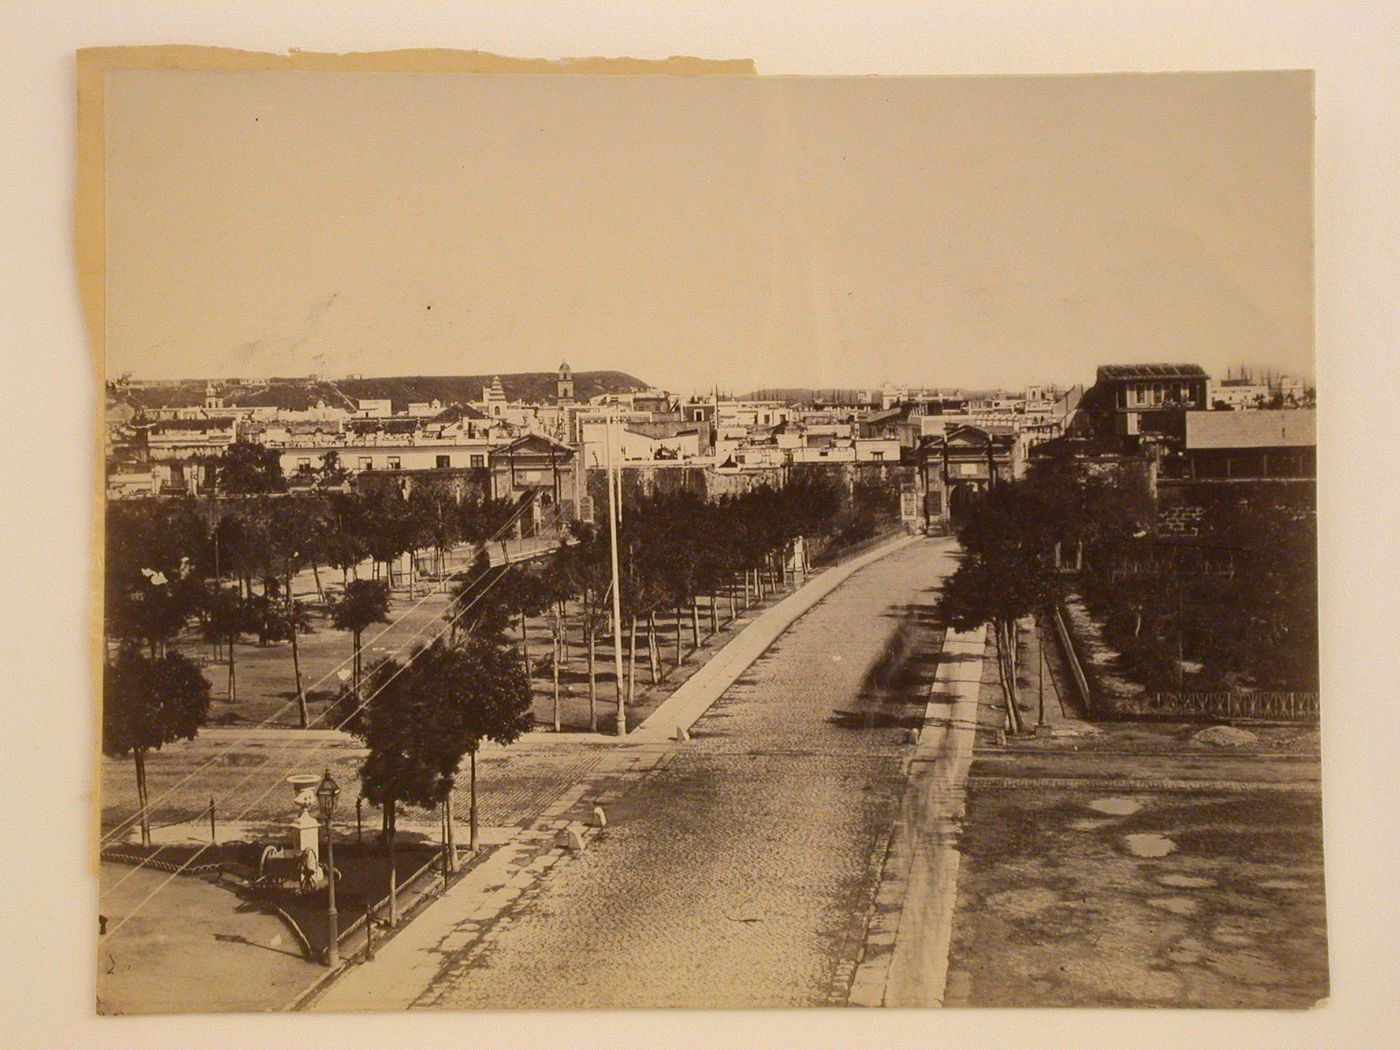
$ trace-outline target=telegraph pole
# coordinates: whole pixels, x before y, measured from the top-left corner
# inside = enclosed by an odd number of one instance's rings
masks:
[[[620,472],[615,484],[615,466],[612,444],[613,415],[610,411],[607,419],[606,434],[606,452],[610,549],[612,588],[612,604],[615,672],[617,689],[616,734],[623,738],[627,732],[624,691],[622,647],[623,634],[622,628],[618,547],[618,489],[620,485]]]

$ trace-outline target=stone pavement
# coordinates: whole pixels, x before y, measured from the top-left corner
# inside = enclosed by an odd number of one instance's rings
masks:
[[[501,845],[377,951],[375,960],[349,968],[313,1001],[317,1011],[379,1011],[407,1009],[458,955],[478,941],[493,920],[514,904],[524,890],[568,855],[554,843],[556,831],[571,824],[581,824],[597,803],[607,806],[619,792],[665,757],[664,747],[615,749],[598,763],[596,774],[565,789],[525,829],[483,828],[483,844],[498,840]]]
[[[894,541],[850,561],[830,568],[814,577],[790,596],[759,615],[713,659],[682,685],[627,737],[632,742],[654,742],[676,737],[680,729],[689,730],[723,692],[799,618],[859,570],[918,541],[918,537],[908,536]]]
[[[851,963],[859,947],[874,877],[871,862],[898,807],[907,725],[918,725],[924,709],[870,683],[870,676],[910,609],[949,570],[948,545],[905,540],[817,578],[828,585],[801,600],[785,599],[787,624],[806,613],[766,655],[737,656],[709,678],[711,711],[699,717],[696,687],[653,716],[655,723],[606,749],[589,776],[576,783],[378,952],[375,962],[347,970],[311,1007],[325,1011],[437,1006],[774,1005],[844,1001]],[[553,844],[556,829],[587,815],[596,800],[608,810],[609,824],[580,855],[567,854]],[[677,726],[693,725],[694,741],[669,741]]]

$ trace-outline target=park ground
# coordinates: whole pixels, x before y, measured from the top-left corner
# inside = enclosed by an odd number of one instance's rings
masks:
[[[1249,726],[1255,739],[1229,748],[1202,742],[1200,725],[1084,722],[1055,700],[1055,679],[1069,691],[1066,672],[1047,647],[1051,662],[1046,734],[1003,743],[991,732],[982,732],[969,780],[946,1005],[1028,1006],[1309,1007],[1328,996],[1318,733],[1314,728]],[[1021,705],[1030,726],[1037,721],[1040,691],[1034,633],[1023,635]],[[982,688],[987,721],[1000,723],[1000,693],[990,667]]]
[[[231,700],[226,651],[188,631],[173,646],[197,662],[211,686],[210,725],[231,727],[268,726],[298,728],[299,718],[291,644],[285,641],[261,644],[249,636],[234,647],[235,687]],[[689,609],[659,609],[655,625],[661,681],[654,681],[647,658],[646,625],[640,627],[633,710],[638,722],[690,673],[773,600],[770,595],[760,602],[751,588],[747,611],[742,589],[732,585],[734,620],[728,593],[712,596],[700,595],[695,618]],[[332,626],[312,573],[304,571],[294,578],[293,593],[307,608],[312,629],[298,636],[298,657],[311,728],[324,727],[320,718],[348,675],[353,646],[350,634]],[[406,572],[397,572],[387,622],[370,626],[363,635],[365,664],[387,657],[402,659],[415,647],[447,633],[448,581],[421,578],[410,592]],[[576,603],[569,603],[563,622],[559,686],[559,724],[562,731],[591,731],[586,644],[582,619]],[[530,662],[535,725],[554,728],[555,693],[550,661],[550,621],[542,615],[526,618],[523,633],[517,619],[510,638]],[[595,714],[599,728],[611,731],[617,690],[611,637],[601,637],[595,645]],[[514,560],[546,545],[544,539],[511,540],[507,550]],[[340,574],[321,570],[321,583],[327,594],[341,587]],[[467,554],[454,552],[453,571],[466,562]],[[685,662],[676,667],[677,642]],[[360,574],[368,578],[372,567],[366,562]]]

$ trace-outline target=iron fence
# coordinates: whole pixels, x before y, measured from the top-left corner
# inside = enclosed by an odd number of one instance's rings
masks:
[[[1184,720],[1241,720],[1316,724],[1320,719],[1320,698],[1318,693],[1261,691],[1255,692],[1221,692],[1161,692],[1148,694],[1115,705],[1122,714],[1138,714],[1161,718],[1178,717]]]

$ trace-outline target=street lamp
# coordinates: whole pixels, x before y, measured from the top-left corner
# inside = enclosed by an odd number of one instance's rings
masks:
[[[327,965],[334,969],[340,962],[338,939],[338,920],[335,890],[335,873],[333,847],[333,827],[332,820],[339,792],[339,788],[327,767],[323,779],[315,791],[326,834],[327,846],[328,920],[328,940]]]

